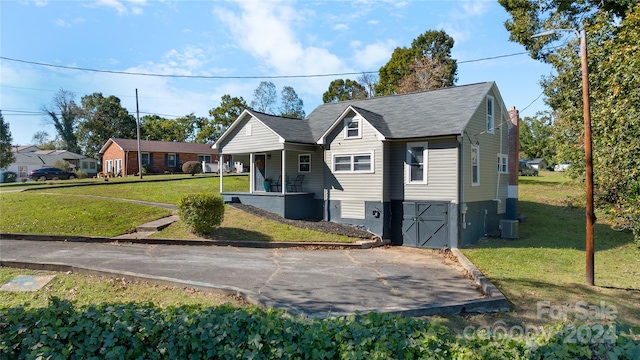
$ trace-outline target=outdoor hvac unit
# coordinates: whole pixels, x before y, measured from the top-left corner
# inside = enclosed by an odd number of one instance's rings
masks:
[[[502,238],[511,239],[516,239],[518,236],[518,223],[520,223],[516,220],[511,220],[502,219],[500,222],[501,236]]]

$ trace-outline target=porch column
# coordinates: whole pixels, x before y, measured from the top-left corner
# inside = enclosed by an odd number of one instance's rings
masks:
[[[224,155],[222,154],[220,154],[219,161],[219,171],[220,189],[220,194],[224,193],[223,192],[223,173]]]
[[[254,175],[255,177],[254,171],[255,173],[254,164],[254,153],[250,153],[250,174],[249,172],[250,180],[250,186],[249,193],[254,193]]]
[[[282,152],[282,157],[281,176],[281,190],[282,194],[286,194],[286,151],[283,147]]]

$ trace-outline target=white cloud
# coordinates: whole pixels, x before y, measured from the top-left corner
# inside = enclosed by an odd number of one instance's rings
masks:
[[[64,20],[60,18],[58,18],[55,20],[55,24],[58,26],[63,27],[70,27],[71,25]]]
[[[126,0],[125,2],[118,0],[97,0],[90,6],[97,7],[105,7],[113,9],[121,16],[131,14],[136,15],[140,15],[144,12],[142,6],[146,5],[147,1],[145,0]],[[131,5],[130,8],[126,5]]]
[[[307,14],[298,12],[286,2],[238,2],[239,11],[219,7],[214,9],[214,13],[227,27],[235,43],[243,50],[247,52],[268,70],[269,75],[305,75],[331,73],[348,71],[340,59],[325,48],[316,46],[304,46],[297,36],[308,37],[302,32]],[[326,90],[329,81],[325,78],[308,78],[303,81],[291,81],[302,85],[303,89],[295,89],[299,94],[304,92],[312,93],[316,96]],[[242,75],[250,75],[248,69],[242,69]]]
[[[492,5],[493,4],[485,0],[472,0],[470,1],[463,1],[448,14],[448,21],[438,24],[437,28],[445,30],[449,35],[453,37],[456,43],[460,43],[469,40],[473,34],[477,22],[477,18],[484,16]]]
[[[350,47],[354,48],[358,48],[362,46],[362,45],[361,41],[357,40],[356,40],[349,42]]]
[[[389,60],[394,49],[397,46],[395,41],[391,40],[385,40],[387,41],[374,43],[366,46],[362,49],[355,51],[353,61],[363,71],[367,71],[378,68]]]
[[[333,30],[344,31],[348,30],[349,29],[348,25],[344,24],[337,24],[333,26]]]
[[[375,25],[379,24],[379,21],[374,19],[370,20],[367,23],[370,25]]]

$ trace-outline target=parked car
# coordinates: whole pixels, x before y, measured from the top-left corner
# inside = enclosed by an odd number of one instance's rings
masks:
[[[519,162],[519,176],[538,176],[538,170],[535,169],[531,167],[527,161],[521,160]]]
[[[555,171],[563,172],[564,171],[571,166],[571,163],[569,162],[564,162],[566,163],[557,164],[555,165],[554,170]]]
[[[30,173],[29,178],[33,180],[41,180],[62,179],[74,179],[77,177],[75,173],[66,171],[58,168],[52,167],[39,168],[41,169],[32,170]]]

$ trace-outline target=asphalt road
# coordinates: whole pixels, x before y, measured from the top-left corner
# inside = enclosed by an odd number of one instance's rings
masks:
[[[274,249],[214,246],[154,245],[144,244],[94,243],[11,240],[1,239],[0,244],[0,266],[24,265],[33,268],[61,270],[127,277],[150,281],[230,293],[237,293],[249,301],[267,307],[278,307],[293,313],[316,317],[337,316],[362,312],[395,312],[410,315],[429,315],[442,312],[456,313],[463,312],[492,311],[504,307],[504,302],[483,296],[473,281],[463,275],[461,266],[434,251],[405,247],[392,247],[350,250],[324,250],[297,248]]]

